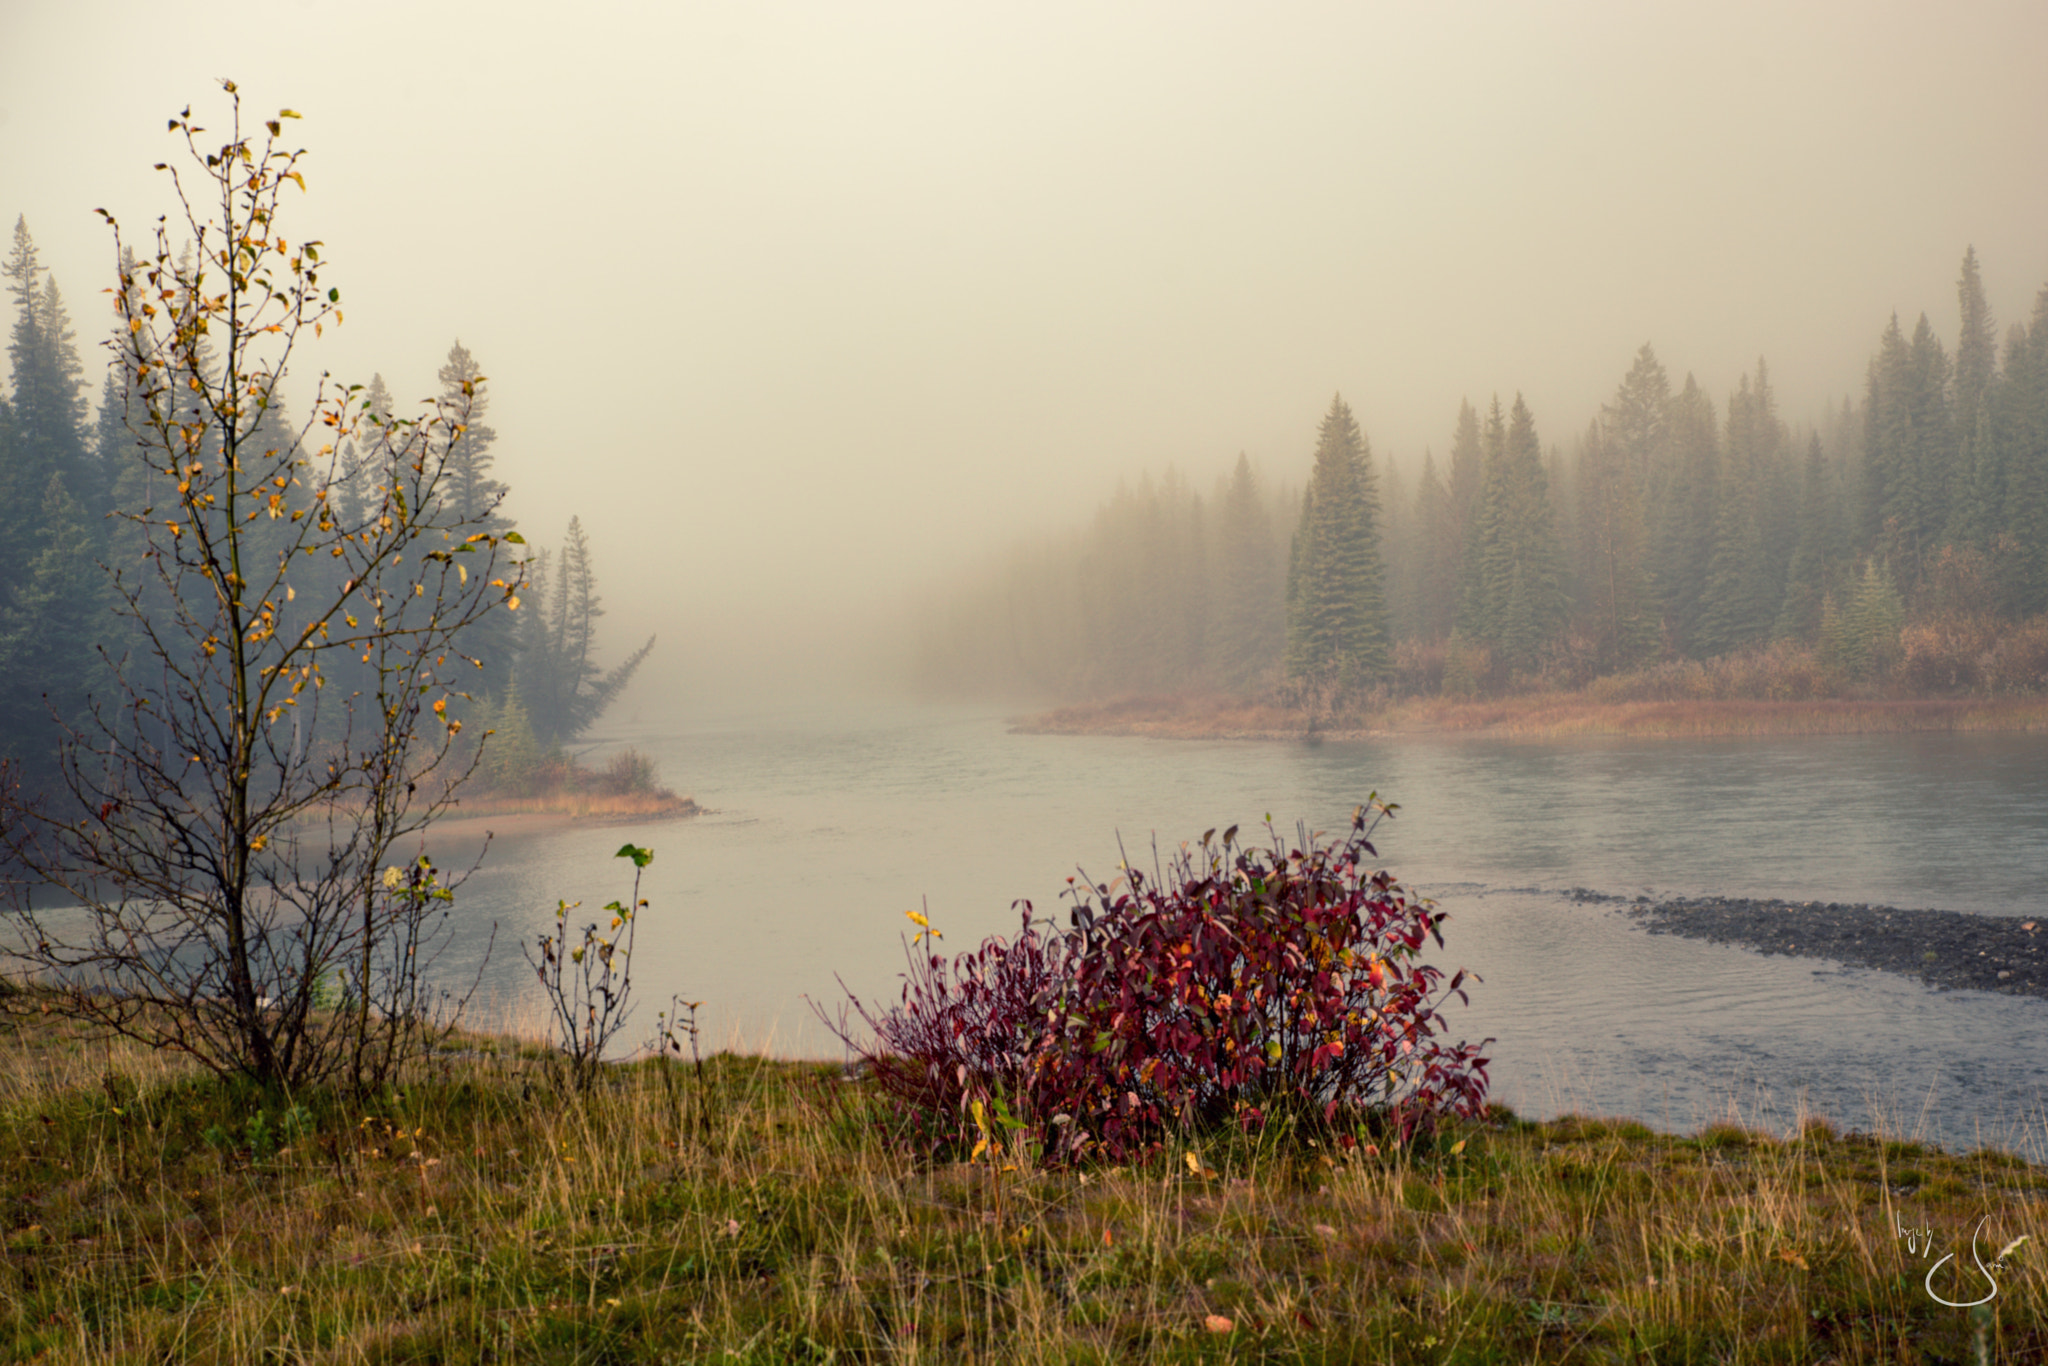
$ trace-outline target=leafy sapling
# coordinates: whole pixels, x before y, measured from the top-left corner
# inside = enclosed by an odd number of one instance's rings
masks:
[[[628,843],[614,857],[632,859],[636,870],[630,900],[606,904],[610,924],[602,931],[594,920],[583,928],[579,945],[570,947],[569,916],[581,903],[558,902],[555,932],[537,937],[538,954],[531,948],[525,953],[548,997],[552,1021],[576,1088],[587,1091],[606,1047],[624,1026],[631,1010],[631,958],[639,911],[648,904],[638,896],[641,873],[653,858],[653,851]]]

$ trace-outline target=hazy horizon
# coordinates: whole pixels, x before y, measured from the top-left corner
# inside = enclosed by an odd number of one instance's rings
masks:
[[[595,6],[572,24],[556,8],[364,5],[341,24],[307,4],[261,15],[202,5],[170,25],[151,7],[105,2],[11,9],[0,23],[0,213],[24,216],[69,305],[96,398],[112,242],[92,210],[107,207],[136,241],[170,204],[164,119],[187,105],[209,130],[225,126],[219,76],[237,79],[250,123],[292,106],[310,191],[282,230],[323,239],[349,320],[306,360],[355,382],[381,371],[402,403],[426,396],[456,337],[488,373],[508,512],[541,544],[579,514],[598,554],[608,660],[655,630],[662,642],[621,709],[759,695],[826,657],[835,686],[934,579],[1010,540],[1076,524],[1124,480],[1173,465],[1203,489],[1245,450],[1273,477],[1300,482],[1331,393],[1345,394],[1376,451],[1413,474],[1425,445],[1444,456],[1460,398],[1526,395],[1544,443],[1570,447],[1645,341],[1720,399],[1763,356],[1791,422],[1855,394],[1886,318],[1925,314],[1952,346],[1959,260],[1975,245],[2000,329],[2025,317],[2048,271],[2048,95],[2030,67],[2048,46],[2048,12],[2033,5],[1717,5],[1653,11],[1617,4],[1422,9],[1173,7]]]

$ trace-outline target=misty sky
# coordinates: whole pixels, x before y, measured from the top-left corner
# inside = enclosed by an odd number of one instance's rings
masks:
[[[425,396],[458,335],[490,375],[500,468],[523,530],[548,543],[579,512],[596,543],[613,658],[636,630],[663,634],[634,701],[705,698],[794,668],[812,643],[875,638],[933,578],[1015,536],[1078,522],[1125,476],[1174,463],[1206,486],[1243,448],[1273,477],[1301,480],[1330,394],[1342,390],[1375,446],[1413,472],[1425,442],[1444,453],[1460,396],[1527,395],[1544,440],[1569,446],[1645,340],[1723,399],[1739,372],[1768,357],[1788,420],[1855,390],[1888,313],[1928,314],[1953,346],[1957,263],[1974,242],[2001,327],[2024,316],[2048,274],[2048,5],[1876,4],[688,4],[151,4],[90,0],[0,0],[0,214],[24,214],[88,344],[102,334],[113,261],[102,204],[139,236],[168,201],[165,119],[187,104],[212,129],[226,112],[215,78],[233,76],[253,119],[296,107],[310,192],[281,229],[323,240],[349,319],[315,355],[345,380],[381,371],[402,401]]]

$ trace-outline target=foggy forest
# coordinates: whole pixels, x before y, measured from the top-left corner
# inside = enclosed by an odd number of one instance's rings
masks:
[[[0,13],[0,1359],[45,1362],[2038,1362],[2048,1357],[2048,127],[2048,10],[2036,3],[1245,5],[863,3],[186,5],[80,0]]]
[[[935,688],[1069,699],[1193,690],[1277,692],[1340,667],[1354,695],[1465,696],[1598,685],[1600,697],[1810,699],[1881,687],[1910,696],[2040,692],[2048,671],[2048,292],[2001,336],[1970,248],[1956,282],[1962,333],[1943,341],[1922,312],[1908,329],[1895,314],[1879,330],[1863,391],[1794,421],[1783,414],[1765,359],[1718,398],[1693,375],[1671,376],[1647,341],[1585,430],[1546,444],[1522,395],[1461,403],[1439,457],[1379,455],[1340,394],[1321,420],[1306,488],[1245,459],[1205,491],[1171,468],[1122,484],[1087,525],[1021,544],[969,586],[935,600],[921,642],[921,671]]]

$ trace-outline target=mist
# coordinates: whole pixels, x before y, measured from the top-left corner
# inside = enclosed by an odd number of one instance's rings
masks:
[[[24,216],[69,304],[94,376],[114,255],[96,206],[139,234],[170,204],[163,119],[190,104],[201,123],[226,117],[216,77],[235,77],[252,116],[297,108],[310,190],[283,230],[323,240],[348,321],[298,364],[356,382],[381,372],[402,402],[424,397],[457,337],[488,374],[507,513],[544,543],[579,514],[598,556],[613,658],[653,631],[661,642],[622,707],[645,710],[886,684],[902,677],[904,621],[933,583],[998,547],[1076,526],[1124,479],[1172,465],[1205,488],[1244,450],[1281,481],[1305,478],[1320,412],[1341,390],[1381,456],[1443,455],[1460,400],[1524,394],[1550,443],[1581,430],[1644,342],[1718,394],[1767,356],[1787,419],[1808,420],[1850,392],[1892,311],[1954,335],[1956,260],[1974,243],[1999,325],[2019,319],[2048,269],[2048,98],[2034,69],[2048,26],[2040,6],[1339,6],[693,6],[359,5],[341,23],[325,8],[195,6],[173,25],[151,6],[103,2],[14,8],[0,22],[0,205]]]

